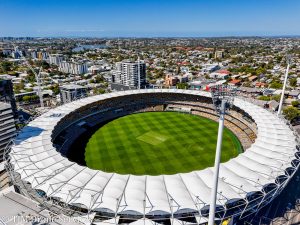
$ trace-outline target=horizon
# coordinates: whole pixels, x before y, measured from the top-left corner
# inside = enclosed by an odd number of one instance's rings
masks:
[[[271,5],[269,0],[249,1],[230,0],[225,2],[221,0],[209,1],[199,1],[167,0],[163,1],[155,0],[138,1],[134,0],[123,1],[119,0],[110,1],[106,0],[97,1],[93,0],[86,1],[80,0],[53,1],[47,0],[43,1],[31,0],[26,1],[18,0],[13,1],[1,0],[0,5],[2,12],[2,17],[8,19],[0,21],[0,37],[91,37],[95,38],[134,37],[216,37],[289,36],[300,36],[300,24],[296,21],[300,21],[300,2],[289,0],[285,1],[274,0]]]
[[[217,38],[215,39],[230,38],[300,38],[300,34],[290,34],[285,35],[231,35],[225,36],[227,35],[221,36],[101,36],[103,37],[97,36],[0,36],[0,38],[31,38],[38,39],[36,38],[47,39],[57,39],[61,38],[72,39],[79,39],[83,38],[90,39],[164,39],[162,38],[169,39],[204,39],[209,38],[207,39],[212,39]]]

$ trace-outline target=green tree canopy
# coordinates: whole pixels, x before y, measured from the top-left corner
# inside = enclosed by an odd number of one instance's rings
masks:
[[[96,88],[94,89],[93,90],[94,94],[104,94],[106,92],[105,89],[101,88]]]
[[[97,83],[101,83],[105,81],[104,77],[102,76],[104,75],[97,75],[95,78],[95,82]]]
[[[291,78],[289,81],[290,86],[295,87],[296,87],[297,83],[297,78]]]
[[[22,99],[22,101],[27,102],[35,101],[39,99],[39,96],[35,95],[26,95],[28,96],[23,96]]]
[[[284,86],[280,83],[281,82],[275,81],[270,84],[270,88],[279,89],[280,89]]]
[[[50,68],[50,64],[43,60],[44,61],[39,61],[37,64],[37,65],[42,67],[42,68],[47,70],[48,69]]]
[[[12,71],[13,65],[13,63],[11,62],[5,61],[0,64],[0,68],[1,72],[5,73],[11,71]]]
[[[298,109],[292,106],[288,106],[290,107],[287,107],[283,109],[283,113],[286,119],[290,121],[294,119],[298,116],[300,115],[300,113]]]
[[[296,101],[292,101],[291,103],[293,107],[298,107],[300,104],[300,102]]]
[[[60,93],[59,84],[55,84],[49,88],[53,91],[53,93],[56,95]]]
[[[274,95],[273,97],[272,95],[272,100],[274,100],[278,102],[280,101],[281,95]]]
[[[179,83],[175,86],[179,89],[188,89],[188,84],[186,83]]]
[[[271,98],[268,96],[261,96],[257,99],[265,101],[269,101]]]

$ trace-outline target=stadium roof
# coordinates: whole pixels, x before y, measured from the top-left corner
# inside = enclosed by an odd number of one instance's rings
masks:
[[[123,175],[94,170],[77,164],[62,156],[53,146],[51,139],[51,135],[55,126],[64,116],[81,107],[93,102],[114,97],[147,93],[177,93],[197,95],[210,97],[211,93],[187,90],[161,89],[149,89],[145,90],[134,90],[105,94],[86,98],[69,103],[51,110],[28,124],[17,137],[10,153],[11,162],[14,166],[14,170],[20,174],[22,179],[30,183],[32,188],[42,190],[50,197],[56,197],[69,204],[80,205],[89,209],[121,214],[134,214],[138,215],[149,214],[173,214],[184,212],[200,211],[209,204],[213,177],[213,168],[207,168],[203,170],[169,175],[152,176],[148,175],[139,176],[131,175]],[[221,164],[220,171],[217,204],[223,206],[237,200],[244,199],[251,193],[264,193],[263,189],[270,184],[275,184],[278,189],[286,183],[280,185],[275,181],[280,175],[289,178],[286,172],[287,168],[293,167],[291,163],[295,156],[297,144],[293,132],[285,123],[274,114],[262,108],[238,98],[235,98],[234,105],[244,110],[254,119],[257,126],[257,138],[251,147],[237,157]]]

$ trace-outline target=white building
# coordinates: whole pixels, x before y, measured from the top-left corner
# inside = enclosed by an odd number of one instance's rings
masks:
[[[225,71],[215,71],[217,72],[210,73],[209,76],[210,78],[215,79],[223,80],[228,78],[230,73]]]
[[[202,67],[201,71],[204,73],[210,73],[220,69],[220,68],[219,64],[203,64]]]
[[[37,59],[38,56],[36,51],[32,51],[30,54],[32,59]]]
[[[223,58],[224,56],[224,51],[222,50],[218,50],[215,52],[215,56],[216,60],[218,58]]]
[[[64,61],[60,63],[59,64],[59,71],[66,73],[69,73],[78,75],[80,74],[84,74],[88,72],[88,68],[86,63],[76,62],[68,62]]]
[[[49,56],[49,60],[50,64],[53,64],[58,66],[64,59],[64,56],[61,54],[52,54],[50,55]]]
[[[113,82],[126,86],[133,87],[138,87],[139,85],[139,72],[137,71],[140,71],[140,84],[141,86],[145,85],[146,81],[146,65],[144,61],[140,61],[140,63],[136,62],[122,61],[124,62],[117,62],[116,65],[116,70],[112,70],[113,76]]]

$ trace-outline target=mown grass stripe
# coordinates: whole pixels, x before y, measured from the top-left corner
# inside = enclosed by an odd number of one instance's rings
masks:
[[[151,175],[170,174],[199,170],[213,165],[214,159],[215,146],[217,135],[218,124],[211,120],[197,116],[173,112],[148,112],[144,113],[134,114],[114,120],[100,128],[91,138],[86,148],[85,159],[88,167],[95,169],[104,170],[108,172],[115,172],[123,174],[134,174],[138,175],[147,174]],[[235,135],[225,128],[222,150],[222,160],[226,161],[235,156],[241,151],[241,146]]]

